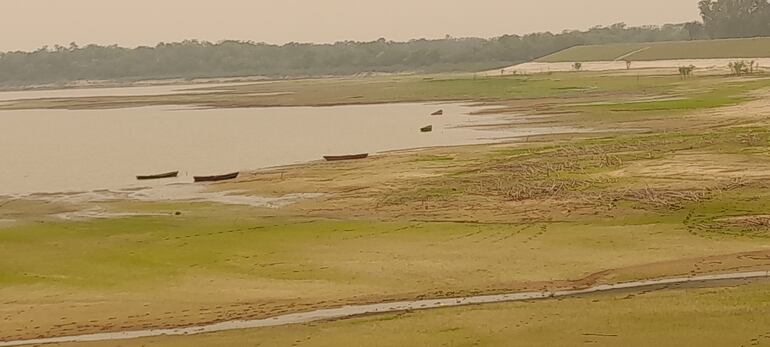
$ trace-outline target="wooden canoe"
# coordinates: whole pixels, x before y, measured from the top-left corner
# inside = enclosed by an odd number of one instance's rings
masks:
[[[442,110],[439,110],[431,114],[433,116],[440,116],[444,114],[443,108]]]
[[[177,177],[179,172],[177,171],[172,171],[174,172],[169,172],[160,174],[148,175],[140,175],[135,177],[139,180],[150,180],[159,179],[172,178]]]
[[[223,174],[225,175],[207,176],[194,176],[194,181],[197,182],[212,182],[228,180],[234,179],[238,177],[239,176],[239,172],[233,172],[235,173]]]
[[[424,133],[431,132],[433,131],[433,127],[432,125],[428,125],[428,126],[423,127],[419,130]]]
[[[338,156],[324,156],[325,161],[337,161],[354,160],[358,160],[368,158],[369,154],[367,153],[363,153],[365,154],[344,155]]]

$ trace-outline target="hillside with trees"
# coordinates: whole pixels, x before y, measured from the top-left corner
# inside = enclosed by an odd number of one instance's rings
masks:
[[[707,36],[713,39],[728,38],[740,38],[766,36],[770,36],[770,1],[766,0],[703,0],[699,2],[699,7],[703,21],[703,27]]]

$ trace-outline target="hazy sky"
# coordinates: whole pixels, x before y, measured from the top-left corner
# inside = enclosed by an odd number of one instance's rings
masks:
[[[594,25],[624,22],[633,25],[681,22],[699,18],[695,0],[366,0],[0,0],[0,51],[35,49],[45,45],[76,43],[120,44],[125,46],[152,45],[160,41],[170,42],[193,38],[214,41],[225,39],[249,40],[274,43],[296,42],[332,42],[342,40],[372,40],[381,37],[395,40],[442,37],[447,34],[457,37],[475,36],[486,37],[542,31],[560,31],[564,29],[586,29]]]

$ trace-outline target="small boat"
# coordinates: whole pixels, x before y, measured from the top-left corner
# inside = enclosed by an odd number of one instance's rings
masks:
[[[440,116],[444,114],[443,108],[442,110],[439,110],[431,114],[431,116]]]
[[[197,182],[212,182],[228,180],[234,179],[238,177],[239,176],[239,172],[234,172],[234,173],[212,176],[194,176],[194,181]]]
[[[173,178],[178,176],[179,172],[177,171],[172,171],[174,172],[169,172],[160,174],[148,175],[140,175],[136,176],[137,180],[153,180],[158,179]]]
[[[433,131],[433,126],[431,125],[430,125],[420,128],[420,131],[424,133],[431,132]]]
[[[358,160],[368,158],[369,154],[368,153],[365,153],[361,154],[348,155],[336,156],[324,156],[325,161],[337,161],[354,160]]]

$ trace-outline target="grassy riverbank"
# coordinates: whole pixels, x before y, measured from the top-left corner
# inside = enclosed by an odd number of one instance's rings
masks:
[[[58,200],[0,200],[0,220],[14,220],[0,225],[0,340],[190,325],[232,319],[255,318],[348,304],[505,292],[545,288],[569,288],[639,279],[770,268],[770,218],[766,213],[770,198],[770,122],[767,118],[769,79],[706,76],[683,81],[674,76],[617,76],[595,73],[567,73],[509,78],[442,77],[359,80],[315,80],[241,86],[222,95],[102,98],[99,102],[78,99],[25,101],[9,107],[118,107],[122,105],[189,104],[226,107],[294,105],[437,100],[474,100],[519,116],[510,127],[577,125],[597,130],[594,134],[541,136],[500,144],[428,149],[378,155],[365,161],[308,164],[245,174],[236,182],[213,185],[209,189],[246,195],[277,196],[294,193],[324,193],[319,197],[277,209],[207,203],[107,201],[65,202]],[[334,345],[369,337],[373,341],[412,344],[468,343],[501,344],[503,336],[539,343],[597,341],[596,324],[639,313],[626,329],[611,331],[635,344],[645,332],[660,328],[664,314],[683,325],[681,333],[671,332],[664,341],[681,341],[719,317],[739,312],[724,322],[726,329],[767,309],[750,310],[752,296],[765,291],[764,282],[750,287],[646,294],[629,302],[607,295],[532,304],[511,304],[443,310],[296,327],[269,329],[204,336],[147,340],[164,344],[228,344],[241,337],[279,344],[318,335],[317,345]],[[94,208],[109,212],[136,214],[125,218],[62,220],[55,214]],[[476,330],[493,322],[517,322],[527,330],[501,325],[492,333]],[[381,337],[417,321],[425,327],[414,333]],[[693,298],[711,315],[700,316],[696,304],[674,308],[684,297]],[[730,343],[759,332],[740,331],[723,337]],[[293,92],[261,98],[247,95],[271,91]],[[595,320],[575,319],[580,311],[589,313]],[[750,291],[745,302],[735,303],[742,291]],[[575,329],[553,331],[562,323]],[[445,334],[436,331],[456,324]]]
[[[548,98],[601,97],[610,93],[619,97],[630,98],[664,92],[676,86],[679,79],[675,76],[657,76],[640,79],[635,76],[616,76],[611,78],[599,73],[574,74],[562,73],[550,75],[514,76],[503,78],[494,78],[464,74],[417,76],[387,76],[367,78],[340,78],[276,81],[268,83],[238,85],[199,90],[194,93],[184,94],[137,96],[107,96],[72,98],[31,99],[0,105],[0,110],[40,108],[65,109],[89,109],[168,105],[180,105],[210,107],[264,107],[287,106],[321,106],[405,102],[460,101],[472,101],[495,102],[499,101]]]

